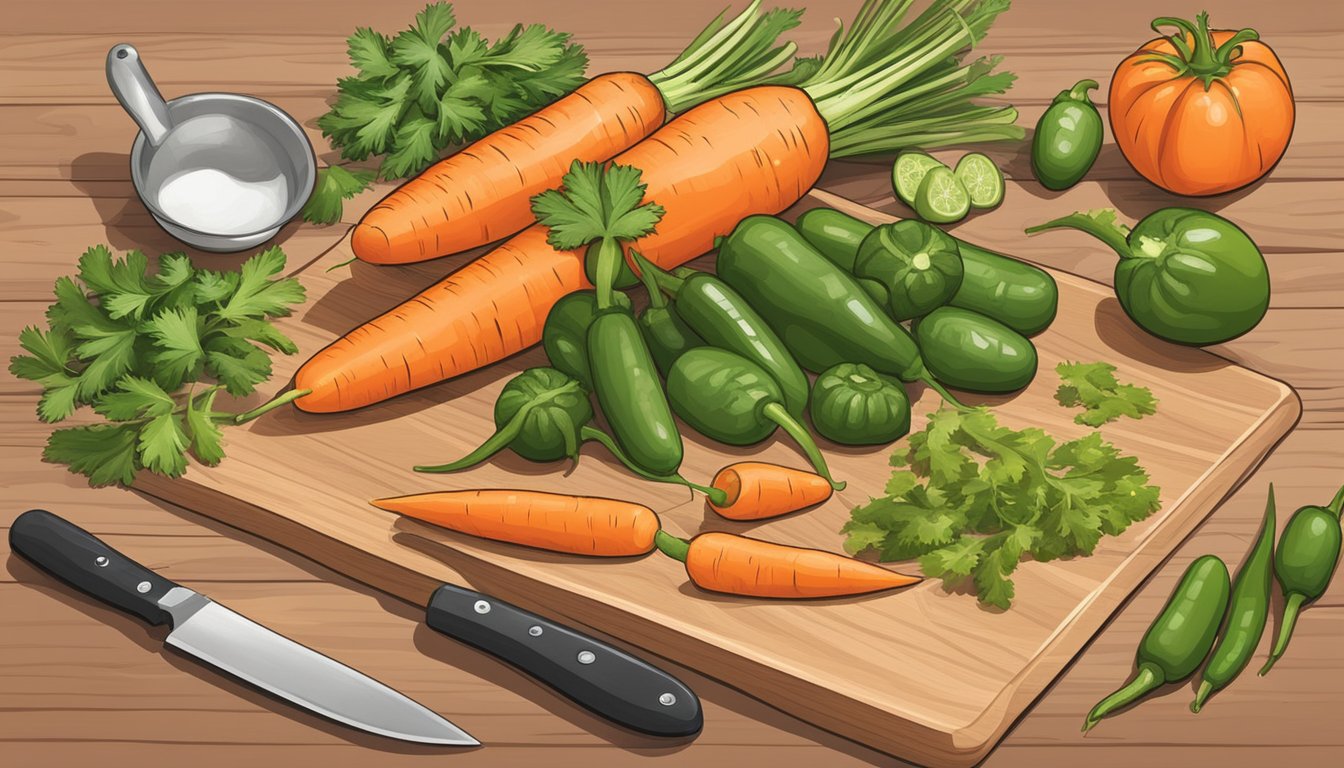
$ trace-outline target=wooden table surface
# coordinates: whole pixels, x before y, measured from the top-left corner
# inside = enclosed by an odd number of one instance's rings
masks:
[[[291,708],[162,649],[162,632],[80,596],[5,550],[0,591],[0,753],[12,765],[262,765],[393,766],[449,759],[456,765],[622,765],[657,758],[660,766],[893,764],[890,758],[826,733],[686,669],[669,666],[702,696],[705,732],[693,742],[668,745],[614,729],[510,669],[424,628],[418,610],[259,539],[130,491],[86,488],[81,478],[39,461],[48,428],[33,419],[34,386],[0,375],[0,524],[38,505],[59,512],[150,567],[404,691],[463,726],[488,746],[457,754],[357,734]],[[1281,526],[1293,508],[1327,500],[1344,480],[1344,225],[1344,143],[1338,128],[1344,120],[1344,11],[1334,2],[1272,3],[1153,0],[1093,4],[1018,0],[984,44],[1021,77],[1010,97],[1029,127],[1056,93],[1084,76],[1107,82],[1116,61],[1150,36],[1147,22],[1160,15],[1192,16],[1206,4],[1216,26],[1252,26],[1276,49],[1292,78],[1299,110],[1293,144],[1268,180],[1232,194],[1195,202],[1169,196],[1135,177],[1109,140],[1087,181],[1064,193],[1047,192],[1030,178],[1026,144],[990,148],[1010,177],[1005,205],[955,228],[968,239],[1108,283],[1114,259],[1084,237],[1063,234],[1026,242],[1021,227],[1077,209],[1113,205],[1132,220],[1169,204],[1197,205],[1232,218],[1261,244],[1274,278],[1271,310],[1257,330],[1214,351],[1295,386],[1305,405],[1301,422],[1272,455],[1151,578],[992,752],[985,765],[1339,765],[1344,735],[1334,723],[1344,706],[1344,574],[1301,620],[1290,653],[1267,679],[1247,673],[1195,717],[1187,711],[1192,684],[1174,686],[1083,737],[1078,729],[1084,711],[1131,673],[1135,644],[1192,558],[1214,552],[1235,568],[1251,545],[1270,481],[1276,485]],[[347,67],[344,39],[357,25],[395,32],[409,21],[421,0],[293,2],[250,0],[200,4],[66,0],[8,9],[0,44],[0,351],[11,356],[19,327],[40,321],[55,277],[72,272],[80,252],[95,242],[156,253],[181,249],[154,224],[132,190],[126,156],[135,130],[106,88],[102,59],[113,42],[134,42],[167,97],[210,90],[239,91],[272,100],[307,125],[321,160],[335,159],[312,126]],[[518,21],[541,21],[573,32],[591,53],[591,71],[658,69],[725,3],[721,0],[661,2],[499,0],[458,3],[458,17],[493,38]],[[833,165],[821,186],[900,216],[887,181],[888,159]],[[348,208],[344,227],[288,226],[280,237],[294,267],[311,261],[331,247],[377,194],[371,191]],[[835,17],[850,18],[859,0],[815,0],[795,37],[806,52],[823,48]],[[203,264],[233,266],[240,258],[195,254]]]

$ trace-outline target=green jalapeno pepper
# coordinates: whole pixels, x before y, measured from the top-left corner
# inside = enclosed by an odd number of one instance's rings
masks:
[[[732,352],[712,347],[701,347],[687,351],[674,363],[667,379],[668,398],[677,415],[706,437],[730,445],[750,445],[764,440],[778,428],[783,428],[808,457],[818,475],[828,480],[837,491],[846,486],[832,478],[824,457],[807,430],[785,407],[782,391],[776,379],[758,364]]]
[[[589,327],[597,314],[597,297],[593,290],[583,290],[568,294],[557,301],[548,314],[543,329],[542,344],[552,367],[576,379],[588,390],[592,390],[592,380],[587,351],[587,336]],[[615,292],[612,297],[618,306],[630,308],[629,298],[623,293]]]
[[[631,252],[641,270],[640,279],[647,289],[650,303],[637,317],[637,321],[650,352],[660,373],[666,376],[675,360],[688,349],[704,345],[705,341],[676,314],[659,288],[653,274],[654,267],[637,252]]]
[[[1137,672],[1126,684],[1097,704],[1088,714],[1082,729],[1087,732],[1103,718],[1134,702],[1165,684],[1178,682],[1192,675],[1208,654],[1227,608],[1230,586],[1228,572],[1223,562],[1213,555],[1205,555],[1195,560],[1188,568],[1163,610],[1142,638],[1136,655]]]
[[[919,320],[914,326],[914,335],[929,371],[940,381],[955,388],[984,393],[1005,393],[1022,389],[1033,379],[1037,370],[1037,353],[1031,341],[991,318],[957,307],[940,307]]]
[[[672,296],[673,311],[709,345],[733,352],[762,367],[773,377],[783,393],[785,405],[795,418],[800,418],[805,410],[809,393],[808,379],[785,345],[767,323],[738,292],[713,274],[687,269],[679,270],[675,276],[642,259],[638,265],[657,285]]]
[[[656,475],[637,465],[608,434],[590,424],[594,414],[588,395],[577,380],[554,368],[537,367],[524,371],[507,382],[496,401],[493,414],[497,431],[477,448],[462,458],[446,464],[414,467],[415,471],[433,473],[456,472],[474,467],[507,447],[530,462],[549,462],[568,457],[577,463],[581,444],[590,441],[601,443],[629,470],[639,476],[653,481],[683,485],[706,494],[714,503],[726,503],[727,494],[720,490],[691,483],[678,474]]]
[[[845,445],[871,445],[891,443],[908,433],[911,420],[911,407],[901,382],[880,374],[863,364],[843,363],[820,374],[814,384],[810,407],[812,422],[817,432],[831,441]]]
[[[1270,281],[1266,263],[1255,243],[1232,222],[1206,211],[1175,207],[1158,210],[1142,219],[1132,230],[1118,222],[1114,209],[1072,214],[1025,230],[1029,234],[1057,228],[1070,228],[1092,234],[1121,256],[1114,273],[1115,291],[1122,307],[1134,322],[1151,334],[1176,343],[1199,346],[1225,342],[1252,330],[1265,315],[1270,301]]]
[[[1058,300],[1057,286],[1048,273],[1032,265],[998,254],[956,238],[963,267],[963,275],[959,287],[948,303],[991,317],[1025,335],[1033,335],[1047,328],[1055,317]],[[866,236],[874,230],[874,226],[842,212],[827,207],[808,210],[798,218],[796,225],[801,235],[827,258],[846,271],[853,273],[858,249]],[[874,281],[859,278],[858,283],[882,306],[889,305],[885,289]]]
[[[1275,558],[1275,573],[1285,596],[1286,602],[1279,633],[1268,660],[1259,674],[1263,676],[1268,673],[1285,652],[1294,630],[1299,613],[1304,605],[1319,598],[1329,585],[1341,554],[1341,512],[1344,508],[1344,486],[1327,507],[1311,505],[1299,508],[1289,520],[1279,540]]]
[[[856,277],[875,281],[886,290],[888,313],[898,321],[908,320],[925,314],[949,302],[962,284],[964,269],[956,240],[939,229],[922,221],[905,220],[878,226],[863,239],[855,259],[853,273]]]
[[[1088,96],[1088,91],[1099,87],[1095,80],[1085,79],[1080,81],[1071,89],[1060,92],[1037,122],[1033,138],[1031,158],[1033,172],[1042,185],[1051,190],[1062,190],[1073,186],[1084,177],[1098,156],[1103,141],[1103,121],[1097,109]]]
[[[1256,545],[1239,571],[1233,584],[1226,628],[1205,667],[1195,699],[1190,706],[1191,712],[1198,713],[1212,693],[1230,683],[1245,667],[1255,652],[1264,630],[1268,613],[1273,575],[1273,554],[1275,530],[1275,504],[1273,487],[1271,483],[1264,519]]]
[[[852,276],[821,255],[791,225],[771,216],[754,215],[742,220],[720,245],[717,266],[719,276],[736,290],[758,311],[803,368],[819,372],[843,362],[863,363],[878,371],[908,381],[922,381],[952,403],[961,406],[929,373],[911,335],[885,312],[854,280]]]
[[[594,387],[599,404],[617,442],[635,464],[656,475],[668,475],[676,472],[683,460],[683,445],[652,357],[644,342],[634,318],[627,309],[611,308],[600,312],[589,328],[587,343]]]

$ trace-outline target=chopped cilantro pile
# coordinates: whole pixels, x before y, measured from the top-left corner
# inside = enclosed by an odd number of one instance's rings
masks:
[[[185,472],[188,450],[201,462],[213,466],[223,457],[219,423],[239,423],[260,414],[221,413],[212,408],[220,390],[236,396],[251,394],[273,372],[267,348],[291,355],[298,347],[269,321],[304,300],[304,290],[294,278],[276,278],[285,266],[285,254],[275,247],[249,258],[238,271],[221,272],[195,268],[185,254],[160,256],[157,272],[150,274],[147,256],[134,250],[117,260],[105,245],[89,248],[80,259],[78,277],[60,277],[55,284],[56,301],[47,310],[48,329],[25,327],[18,338],[25,353],[11,358],[9,369],[16,377],[40,383],[44,389],[36,411],[43,422],[60,422],[86,404],[108,422],[57,430],[51,435],[43,457],[89,477],[91,485],[129,484],[140,467],[173,477]],[[214,382],[198,388],[196,382]]]
[[[1015,595],[1011,575],[1024,555],[1042,561],[1092,553],[1102,535],[1116,535],[1159,508],[1159,489],[1148,483],[1148,475],[1133,457],[1122,456],[1096,432],[1062,444],[1037,427],[1018,431],[1000,427],[990,410],[983,407],[962,411],[946,408],[930,415],[928,425],[890,458],[895,470],[883,496],[856,507],[842,531],[848,535],[845,546],[852,554],[874,549],[882,561],[916,559],[927,576],[941,579],[949,586],[972,583],[981,602],[1007,609]]]
[[[1062,381],[1054,397],[1064,407],[1084,406],[1085,411],[1075,416],[1076,423],[1096,427],[1125,416],[1136,419],[1156,413],[1157,400],[1147,388],[1118,382],[1114,375],[1115,366],[1103,362],[1089,363],[1061,362],[1056,369]]]

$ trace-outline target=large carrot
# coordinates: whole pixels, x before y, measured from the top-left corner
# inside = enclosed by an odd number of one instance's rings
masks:
[[[470,535],[536,548],[581,555],[613,557],[642,555],[653,549],[654,534],[661,528],[657,515],[649,508],[630,502],[598,497],[582,497],[523,490],[466,490],[429,493],[374,500],[371,504],[382,509]]]
[[[533,222],[529,204],[531,196],[557,186],[573,160],[604,161],[643,139],[664,123],[669,110],[673,114],[723,93],[757,83],[793,55],[794,43],[776,47],[777,36],[796,25],[801,12],[776,10],[760,14],[760,0],[754,0],[744,12],[725,24],[722,13],[666,69],[649,76],[624,71],[596,77],[569,95],[510,126],[485,137],[435,165],[391,193],[367,212],[352,234],[351,246],[358,259],[377,264],[405,264],[461,252],[515,233]]]
[[[814,473],[774,464],[758,462],[739,462],[723,468],[715,476],[712,486],[725,494],[727,502],[721,506],[707,500],[708,506],[721,516],[734,520],[763,520],[791,513],[826,501],[832,494],[832,485],[828,480]]]
[[[968,97],[1004,89],[1012,77],[985,77],[991,68],[982,62],[961,67],[958,56],[1005,6],[965,0],[937,1],[907,28],[897,24],[908,0],[867,0],[856,21],[800,87],[762,86],[734,92],[693,108],[613,160],[642,169],[647,199],[661,204],[666,212],[656,231],[632,246],[657,265],[670,269],[712,249],[715,237],[724,236],[747,215],[779,213],[797,201],[818,179],[828,156],[890,151],[911,144],[926,146],[1020,136],[1011,107],[965,107]],[[562,295],[587,287],[580,252],[558,252],[546,243],[543,229],[534,226],[388,313],[362,326],[318,353],[296,375],[296,388],[312,391],[294,402],[304,411],[331,412],[357,408],[494,363],[538,342],[547,312]],[[907,95],[900,88],[914,78],[919,81]]]
[[[688,576],[695,585],[705,590],[752,597],[798,599],[855,595],[914,585],[922,578],[898,573],[867,562],[820,550],[786,546],[721,532],[702,533],[687,541],[661,531],[655,535],[655,545],[666,554],[685,563]]]

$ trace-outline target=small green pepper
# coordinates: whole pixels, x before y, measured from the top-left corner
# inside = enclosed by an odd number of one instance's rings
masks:
[[[766,439],[778,428],[784,428],[808,457],[818,475],[828,480],[837,491],[846,485],[832,479],[824,457],[807,430],[785,407],[782,390],[776,380],[759,365],[733,352],[712,347],[699,347],[685,352],[674,364],[667,378],[668,397],[677,415],[706,437],[730,445],[751,445]]]
[[[964,272],[960,286],[949,303],[991,317],[1025,335],[1034,335],[1049,326],[1057,312],[1058,288],[1048,273],[1034,266],[957,239]],[[852,274],[859,246],[875,226],[829,207],[806,211],[797,219],[796,226],[801,235],[829,260]],[[888,306],[887,290],[873,280],[858,279],[859,284],[882,306]]]
[[[1226,629],[1205,667],[1195,699],[1190,706],[1191,712],[1198,713],[1212,693],[1230,683],[1245,667],[1253,655],[1262,636],[1268,614],[1273,573],[1273,554],[1275,530],[1275,504],[1273,487],[1271,483],[1264,519],[1256,545],[1239,571],[1233,585]]]
[[[1094,163],[1102,146],[1103,134],[1103,121],[1097,109],[1088,96],[1088,91],[1098,87],[1097,81],[1086,79],[1078,82],[1073,88],[1059,93],[1037,123],[1033,139],[1031,158],[1033,172],[1042,185],[1051,190],[1062,190],[1073,186],[1083,178]]]
[[[548,314],[543,327],[542,345],[552,367],[576,379],[587,389],[592,390],[592,380],[587,351],[587,336],[589,327],[597,314],[597,301],[595,292],[591,290],[581,290],[568,294],[557,301]],[[618,306],[629,308],[630,304],[628,297],[624,293],[616,292],[612,295]]]
[[[1227,608],[1230,588],[1228,571],[1224,563],[1215,556],[1205,555],[1195,560],[1188,568],[1163,610],[1142,638],[1136,656],[1137,673],[1126,684],[1097,704],[1088,714],[1082,729],[1085,733],[1111,713],[1132,703],[1165,684],[1178,682],[1190,677],[1209,653]]]
[[[647,289],[650,303],[637,317],[637,322],[658,369],[665,377],[677,358],[688,349],[705,345],[705,341],[674,311],[661,291],[653,275],[654,267],[637,252],[631,251],[641,270],[640,279]]]
[[[962,283],[964,269],[956,240],[938,228],[918,220],[904,220],[900,222],[878,226],[863,239],[855,259],[853,273],[856,277],[875,281],[886,289],[888,311],[895,320],[902,321],[923,315],[950,301]]]
[[[588,395],[577,380],[554,368],[538,367],[524,371],[506,383],[494,406],[495,433],[468,455],[448,464],[414,467],[417,472],[440,473],[462,471],[478,465],[507,447],[530,462],[549,462],[568,457],[577,463],[581,444],[592,441],[602,444],[629,470],[641,477],[658,482],[679,484],[700,491],[717,503],[726,502],[727,496],[723,491],[694,484],[677,474],[658,475],[647,471],[633,462],[608,434],[590,424],[594,414]]]
[[[891,443],[908,433],[911,420],[911,407],[901,382],[882,375],[863,364],[843,363],[820,374],[814,383],[810,406],[811,421],[817,432],[831,441],[845,445],[871,445]]]
[[[633,317],[628,310],[614,307],[600,312],[589,328],[587,347],[595,392],[602,411],[618,443],[636,465],[655,475],[670,475],[677,471],[683,459],[683,443],[670,409],[656,366]]]
[[[805,411],[809,390],[806,376],[785,345],[767,323],[737,291],[715,275],[688,269],[681,270],[675,275],[665,272],[641,257],[638,265],[656,284],[672,296],[673,310],[706,344],[736,353],[765,369],[780,386],[786,406],[794,417],[800,418]]]
[[[957,307],[940,307],[919,320],[914,326],[914,335],[923,355],[928,370],[941,382],[958,389],[986,393],[1003,393],[1017,391],[1029,384],[1036,374],[1038,362],[1037,353],[1031,341],[991,318]]]
[[[1025,230],[1029,234],[1060,228],[1072,228],[1091,234],[1112,248],[1120,257],[1114,273],[1115,290],[1122,307],[1133,321],[1153,335],[1177,343],[1196,346],[1222,343],[1252,330],[1266,314],[1270,298],[1270,283],[1267,265],[1255,242],[1232,222],[1203,210],[1173,207],[1158,210],[1142,219],[1132,230],[1117,222],[1115,210],[1106,209],[1085,213],[1075,213]]]
[[[1306,604],[1319,598],[1329,585],[1341,554],[1341,512],[1344,508],[1344,487],[1341,487],[1328,507],[1306,506],[1296,511],[1287,524],[1279,540],[1275,560],[1275,573],[1287,600],[1279,633],[1269,658],[1259,674],[1266,675],[1285,652],[1294,630],[1301,608]]]

